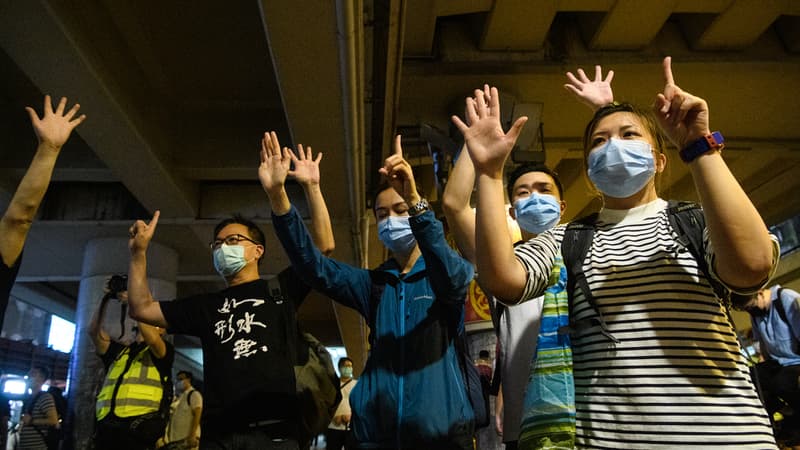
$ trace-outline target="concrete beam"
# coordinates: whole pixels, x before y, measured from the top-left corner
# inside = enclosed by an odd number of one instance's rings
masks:
[[[532,51],[541,49],[546,39],[557,10],[557,0],[552,0],[497,0],[488,15],[480,47],[483,50],[524,51]],[[514,34],[508,31],[515,30]]]
[[[688,17],[683,24],[691,46],[697,50],[716,50],[739,49],[751,44],[768,29],[781,13],[784,1],[772,0],[755,2],[748,0],[736,0],[725,10],[710,20],[701,16]]]
[[[662,28],[664,24],[671,14],[677,0],[649,2],[645,8],[639,0],[619,0],[604,17],[597,31],[589,42],[589,48],[593,50],[620,50],[639,49],[648,45]]]
[[[141,203],[150,210],[161,209],[165,216],[195,217],[197,198],[191,184],[174,177],[164,154],[153,142],[164,142],[161,138],[145,134],[137,125],[140,121],[114,91],[113,84],[102,77],[103,70],[93,64],[56,11],[44,1],[4,2],[0,6],[0,45],[23,71],[43,92],[58,96],[67,96],[73,101],[79,101],[88,119],[77,131],[86,142]]]

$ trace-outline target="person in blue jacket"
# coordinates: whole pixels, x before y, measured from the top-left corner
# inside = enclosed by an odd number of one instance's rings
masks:
[[[417,191],[411,167],[403,157],[400,135],[395,138],[394,153],[386,159],[380,172],[387,180],[376,196],[374,210],[380,239],[393,255],[374,270],[361,269],[326,257],[316,248],[299,213],[291,204],[284,188],[290,150],[270,146],[262,151],[259,178],[271,202],[273,227],[297,274],[312,287],[340,303],[356,310],[364,317],[371,331],[369,356],[359,381],[350,394],[352,413],[351,425],[358,448],[383,449],[473,449],[474,413],[468,397],[460,364],[456,341],[464,332],[464,300],[473,272],[472,266],[446,244],[442,225]]]

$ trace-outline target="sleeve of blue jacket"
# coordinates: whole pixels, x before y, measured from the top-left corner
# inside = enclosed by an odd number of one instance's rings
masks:
[[[341,304],[355,309],[361,313],[364,317],[368,317],[371,283],[369,271],[351,266],[326,257],[315,246],[305,224],[293,205],[291,209],[287,214],[280,216],[272,215],[273,226],[279,241],[283,247],[299,277],[315,289]]]
[[[425,263],[428,278],[437,300],[463,305],[468,286],[474,275],[473,267],[447,244],[441,222],[436,219],[433,211],[427,211],[409,219],[412,231],[416,239]]]

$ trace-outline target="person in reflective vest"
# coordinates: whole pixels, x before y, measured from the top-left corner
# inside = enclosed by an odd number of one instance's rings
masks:
[[[141,450],[154,448],[157,440],[163,433],[166,425],[169,403],[172,397],[171,371],[174,359],[174,346],[162,339],[163,329],[138,322],[138,333],[135,341],[127,344],[112,340],[102,326],[102,319],[108,302],[112,297],[127,303],[127,290],[117,292],[110,290],[103,298],[90,326],[90,333],[96,347],[97,354],[101,357],[106,368],[106,374],[96,402],[95,448],[114,448],[118,450]]]

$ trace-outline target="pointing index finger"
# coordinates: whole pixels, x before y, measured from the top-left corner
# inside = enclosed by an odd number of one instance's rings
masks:
[[[668,85],[675,85],[675,84],[671,67],[671,58],[672,57],[668,56],[664,58],[663,63],[665,82]]]
[[[156,210],[148,226],[153,228],[157,225],[160,215],[160,210]]]
[[[402,158],[403,157],[403,153],[401,143],[401,135],[399,134],[397,135],[396,135],[394,144],[395,154],[396,155]]]

